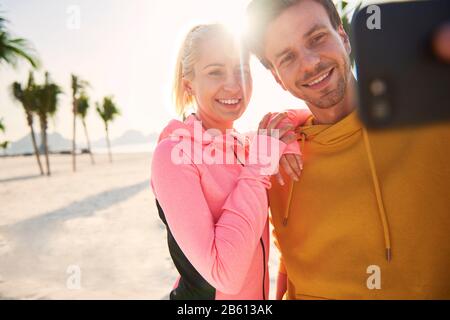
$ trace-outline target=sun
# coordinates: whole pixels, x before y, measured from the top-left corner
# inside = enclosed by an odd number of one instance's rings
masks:
[[[248,1],[237,0],[233,1],[231,0],[222,2],[224,3],[218,7],[214,14],[215,16],[219,11],[220,13],[217,17],[219,22],[226,26],[227,29],[238,39],[244,35],[247,27],[246,22],[246,18],[245,14],[246,6]]]

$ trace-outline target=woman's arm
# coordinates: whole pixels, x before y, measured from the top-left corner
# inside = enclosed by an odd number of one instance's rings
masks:
[[[172,151],[177,142],[166,139],[159,144],[154,153],[152,164],[152,186],[155,194],[165,214],[167,222],[175,239],[183,252],[199,273],[213,286],[219,291],[229,294],[237,294],[241,289],[267,220],[268,205],[267,201],[266,188],[270,187],[269,176],[261,174],[263,166],[256,164],[249,164],[243,168],[234,188],[224,203],[219,220],[215,222],[203,193],[203,189],[209,186],[202,185],[200,175],[197,168],[193,163],[187,164],[175,164],[171,158]],[[279,140],[268,136],[256,136],[260,139],[265,140],[270,144],[278,144],[281,155],[286,145]]]

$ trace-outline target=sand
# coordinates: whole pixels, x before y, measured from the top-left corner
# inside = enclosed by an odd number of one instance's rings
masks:
[[[114,154],[114,163],[109,163],[106,155],[96,155],[96,165],[91,165],[88,155],[78,156],[77,173],[72,172],[71,157],[67,155],[51,155],[52,177],[40,176],[34,157],[20,157],[0,158],[0,298],[5,299],[166,299],[178,275],[170,258],[166,242],[166,230],[158,216],[149,182],[151,158],[151,153],[131,153],[127,154]],[[274,299],[275,279],[279,255],[272,243],[269,268],[271,279],[270,299]]]

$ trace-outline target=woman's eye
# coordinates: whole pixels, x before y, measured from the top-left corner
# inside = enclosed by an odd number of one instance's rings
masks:
[[[222,75],[222,71],[218,70],[215,70],[208,73],[208,74],[212,76],[220,76]]]

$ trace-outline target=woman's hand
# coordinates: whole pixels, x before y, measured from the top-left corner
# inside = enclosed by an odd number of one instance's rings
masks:
[[[272,119],[272,113],[269,113],[264,116],[259,125],[258,130],[260,133],[262,129],[266,129],[265,134],[273,136],[278,133],[278,136],[281,141],[287,144],[294,142],[297,140],[296,134],[292,131],[294,128],[293,124],[290,123],[286,124],[281,124],[281,121],[287,117],[287,112],[276,114]],[[298,181],[302,168],[302,160],[299,154],[286,154],[281,157],[280,161],[280,165],[284,168],[285,171],[293,180]],[[284,185],[285,183],[280,172],[276,174],[277,181],[281,184],[279,185]]]
[[[287,113],[278,113],[271,119],[272,112],[265,115],[259,124],[258,129],[258,135],[268,135],[279,139],[286,144],[288,144],[294,141],[295,135],[286,134],[290,131],[294,129],[292,124],[280,125],[281,121],[287,117]]]
[[[302,171],[303,167],[301,156],[297,154],[283,154],[280,160],[280,164],[284,169],[285,171],[293,180],[298,181]],[[277,173],[276,177],[281,186],[285,184],[285,183],[280,173]]]

